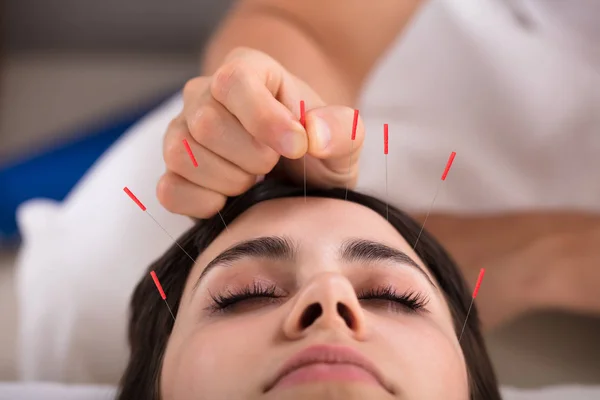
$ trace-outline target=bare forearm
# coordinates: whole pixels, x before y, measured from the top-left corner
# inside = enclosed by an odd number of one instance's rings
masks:
[[[560,212],[528,212],[483,216],[468,216],[432,215],[427,220],[426,229],[435,236],[461,265],[479,265],[489,259],[496,259],[525,246],[542,237],[595,226],[600,222],[600,215],[578,212]],[[423,222],[425,216],[419,215],[417,219]]]
[[[444,246],[456,261],[468,282],[473,285],[481,268],[486,268],[486,279],[477,299],[480,318],[485,329],[492,329],[528,312],[545,308],[551,303],[546,299],[557,297],[548,295],[546,287],[551,287],[543,277],[551,273],[551,265],[556,264],[557,260],[568,260],[567,264],[573,262],[574,257],[589,250],[590,245],[584,250],[579,246],[575,246],[561,238],[582,237],[581,233],[600,225],[600,215],[574,212],[531,212],[489,216],[467,217],[432,215],[427,221],[426,227]],[[423,221],[425,216],[417,216],[417,220]],[[557,290],[549,290],[556,294]]]
[[[230,51],[237,47],[248,47],[265,52],[282,64],[285,68],[312,87],[329,104],[353,106],[358,98],[363,82],[377,60],[418,9],[419,0],[411,0],[400,2],[396,0],[383,0],[379,7],[370,7],[362,0],[330,0],[326,2],[305,1],[301,2],[282,2],[251,0],[240,2],[223,23],[212,39],[203,59],[203,74],[210,74],[216,70]],[[388,12],[367,10],[382,9]],[[378,22],[379,29],[374,28]]]
[[[218,68],[229,51],[238,46],[250,47],[265,52],[277,60],[292,73],[302,79],[314,89],[328,103],[352,106],[355,102],[357,94],[359,90],[360,82],[354,82],[341,71],[328,56],[325,50],[312,40],[306,33],[282,19],[268,14],[258,13],[239,12],[232,15],[215,37],[208,50],[203,65],[203,73],[210,74]]]

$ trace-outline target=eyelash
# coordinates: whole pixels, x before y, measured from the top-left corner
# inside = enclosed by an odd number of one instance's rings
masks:
[[[360,292],[356,295],[360,301],[381,301],[386,302],[388,307],[391,307],[394,312],[399,312],[404,311],[410,313],[426,312],[426,306],[429,300],[427,296],[411,290],[401,293],[391,286],[381,286]],[[225,293],[216,295],[210,294],[213,303],[208,309],[214,312],[232,313],[235,305],[248,300],[259,299],[266,301],[274,301],[284,296],[278,293],[277,285],[271,285],[265,286],[259,282],[255,282],[251,285],[248,285],[237,291],[229,291]]]
[[[391,286],[381,286],[367,290],[358,293],[358,298],[363,301],[368,300],[374,300],[385,301],[397,312],[401,311],[394,308],[401,308],[410,313],[415,313],[427,311],[425,308],[429,301],[428,297],[421,293],[411,290],[401,293]]]
[[[212,311],[217,312],[221,311],[224,312],[229,311],[228,309],[240,302],[247,300],[259,298],[270,299],[277,299],[284,296],[277,294],[277,289],[276,285],[271,285],[265,286],[259,282],[255,282],[251,285],[248,285],[237,291],[228,291],[225,293],[215,295],[209,294],[214,304],[209,307]]]

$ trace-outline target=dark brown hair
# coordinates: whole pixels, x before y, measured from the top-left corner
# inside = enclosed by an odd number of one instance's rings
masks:
[[[187,278],[194,264],[175,243],[163,256],[153,263],[135,289],[131,302],[131,315],[129,325],[129,342],[131,349],[130,359],[120,385],[119,400],[145,399],[150,400],[160,400],[159,381],[163,357],[173,325],[172,317],[159,295],[149,274],[151,270],[155,271],[167,296],[171,308],[176,316]],[[455,263],[438,242],[424,230],[415,250],[437,281],[448,302],[457,337],[462,329],[471,301],[471,292]],[[473,306],[460,343],[465,359],[470,382],[471,400],[501,400],[495,374],[481,333],[477,310]],[[272,199],[304,196],[304,189],[274,181],[267,181],[257,185],[241,196],[229,199],[221,213],[227,225],[255,204]],[[219,215],[209,219],[199,221],[178,240],[179,245],[195,260],[225,228]],[[390,206],[388,220],[409,244],[415,243],[421,227],[408,215]],[[348,190],[347,200],[364,206],[386,217],[386,204],[376,198]],[[347,197],[344,189],[308,189],[308,196],[339,199]]]

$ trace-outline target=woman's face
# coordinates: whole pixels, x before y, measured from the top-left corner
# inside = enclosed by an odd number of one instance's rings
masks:
[[[164,400],[295,399],[366,399],[465,400],[469,397],[465,362],[455,333],[447,304],[433,277],[409,245],[386,220],[373,211],[355,203],[332,199],[315,198],[286,198],[260,203],[236,219],[200,256],[188,279],[166,351],[161,377],[161,393]]]

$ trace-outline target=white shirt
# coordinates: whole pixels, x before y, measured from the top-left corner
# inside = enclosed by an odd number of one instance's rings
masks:
[[[576,57],[580,57],[584,60],[592,64],[595,69],[600,70],[600,3],[596,0],[574,0],[569,1],[559,0],[512,0],[515,9],[519,9],[525,18],[530,20],[532,24],[538,27],[541,32],[547,35],[564,48],[566,52],[574,52]]]
[[[403,208],[423,210],[429,208],[450,151],[458,152],[454,164],[436,202],[436,208],[468,213],[519,209],[568,207],[592,210],[600,210],[600,97],[600,62],[591,62],[598,49],[600,25],[600,3],[595,0],[562,1],[528,0],[441,0],[428,3],[417,19],[392,47],[373,74],[362,98],[360,108],[366,124],[367,136],[358,187],[383,197],[385,190],[385,167],[382,155],[382,124],[388,122],[390,131],[388,163],[390,201]],[[515,12],[525,15],[528,27],[522,26]],[[567,3],[579,12],[563,13]],[[572,38],[587,37],[588,47]],[[578,24],[593,17],[594,21]]]

